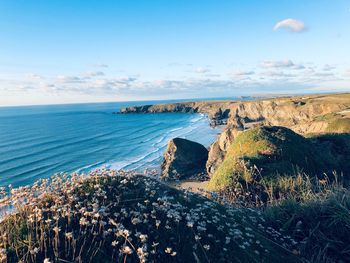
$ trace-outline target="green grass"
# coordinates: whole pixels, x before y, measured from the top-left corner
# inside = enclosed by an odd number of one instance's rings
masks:
[[[331,120],[328,124],[327,128],[327,132],[342,133],[349,133],[350,131],[350,118],[336,118],[338,119]]]
[[[238,135],[230,146],[226,154],[224,161],[219,166],[211,178],[208,184],[208,190],[213,191],[224,191],[228,188],[256,188],[263,183],[272,185],[275,189],[282,180],[288,180],[289,176],[301,174],[306,174],[317,179],[332,178],[333,173],[344,174],[344,179],[346,183],[350,183],[350,133],[335,133],[321,134],[304,137],[284,127],[271,127],[263,126],[248,130]]]
[[[313,176],[308,176],[304,174],[290,176],[282,176],[277,179],[273,185],[263,180],[259,185],[262,191],[269,194],[268,201],[254,210],[261,210],[264,221],[263,225],[273,233],[276,230],[286,236],[288,236],[296,243],[295,252],[300,255],[308,261],[317,263],[324,262],[350,262],[350,190],[344,187],[343,178],[334,174],[332,178],[325,177],[324,179],[319,180]],[[255,194],[252,189],[242,189],[235,198],[231,200],[233,193],[228,191],[224,193],[225,200],[233,203],[238,206],[242,207],[249,206],[253,207],[258,203],[251,197]]]
[[[276,229],[280,229],[281,232],[290,236],[298,242],[298,251],[306,258],[312,262],[350,262],[350,194],[349,190],[335,187],[317,193],[311,192],[308,193],[308,199],[301,202],[294,198],[289,198],[273,206],[268,207],[264,212],[264,216],[266,220],[265,224]]]
[[[227,151],[226,156],[224,160],[212,177],[208,185],[208,189],[217,191],[222,190],[234,184],[244,184],[261,179],[272,180],[281,176],[285,176],[302,171],[312,174],[326,168],[322,162],[322,158],[309,140],[284,127],[268,127],[264,126],[248,130],[237,136]]]
[[[334,120],[334,119],[339,117],[340,116],[336,113],[327,113],[329,114],[320,115],[315,117],[314,120],[315,121],[329,121]]]
[[[277,236],[263,225],[260,211],[244,210],[219,204],[206,198],[177,190],[144,176],[110,176],[108,171],[98,175],[94,174],[90,177],[82,180],[75,178],[64,183],[59,180],[51,186],[42,186],[38,184],[30,190],[26,190],[26,196],[32,196],[27,204],[22,203],[17,208],[17,212],[7,217],[0,224],[0,252],[5,248],[7,262],[43,262],[45,258],[55,262],[146,262],[237,262],[301,262],[300,258],[292,253],[294,246],[289,238],[282,235]],[[40,196],[41,191],[51,194]],[[40,198],[35,198],[38,193]]]

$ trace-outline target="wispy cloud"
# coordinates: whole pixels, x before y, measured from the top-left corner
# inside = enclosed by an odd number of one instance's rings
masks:
[[[262,72],[261,75],[266,77],[270,77],[287,78],[295,77],[297,76],[296,74],[286,73],[282,71],[265,71],[267,72]]]
[[[290,60],[283,60],[275,61],[267,60],[262,62],[261,62],[260,66],[264,68],[290,68],[296,65]]]
[[[92,77],[103,76],[105,75],[104,72],[100,71],[89,71],[82,74],[86,77]]]
[[[306,31],[307,27],[306,29],[305,23],[299,20],[289,18],[284,20],[283,20],[276,23],[273,29],[273,30],[278,31],[276,30],[284,29],[291,32],[301,32]]]
[[[301,70],[306,68],[303,64],[299,63],[297,64],[292,61],[293,60],[287,59],[285,60],[266,60],[261,62],[259,66],[266,69],[286,69]]]
[[[336,69],[336,67],[328,64],[326,64],[325,66],[324,64],[323,70],[326,71],[331,71]]]
[[[195,72],[201,74],[209,73],[210,71],[210,69],[201,67],[199,67],[195,69]]]
[[[58,75],[56,78],[57,81],[61,83],[81,83],[85,82],[85,79],[78,76],[72,76]]]
[[[253,75],[256,73],[253,71],[236,71],[232,73],[232,75],[237,76],[248,76]]]
[[[38,74],[30,73],[25,76],[30,80],[42,80],[43,78],[44,77]]]
[[[98,63],[100,64],[94,64],[93,66],[97,68],[108,68],[109,66],[108,65],[103,63]]]
[[[88,98],[90,102],[103,98],[110,100],[114,98],[142,99],[155,98],[169,98],[170,94],[175,98],[185,98],[230,96],[269,92],[281,93],[315,91],[319,87],[325,88],[324,83],[338,83],[336,87],[346,88],[350,89],[350,71],[337,71],[335,66],[326,64],[322,66],[317,66],[313,63],[304,63],[294,62],[290,59],[283,60],[266,60],[253,66],[242,65],[240,69],[223,74],[215,74],[211,71],[222,72],[225,68],[218,69],[214,67],[207,66],[191,70],[187,73],[199,73],[185,76],[167,76],[160,79],[155,79],[133,75],[115,76],[99,71],[91,71],[74,75],[45,75],[33,73],[21,75],[0,75],[0,94],[14,97],[19,96],[36,98],[36,96],[56,98]]]

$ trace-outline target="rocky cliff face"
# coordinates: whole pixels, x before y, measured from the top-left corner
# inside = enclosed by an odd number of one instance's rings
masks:
[[[331,95],[283,98],[257,101],[238,102],[231,104],[229,110],[229,117],[227,127],[212,145],[209,152],[209,157],[206,165],[208,174],[211,176],[222,162],[226,154],[228,146],[231,144],[235,136],[244,130],[263,125],[272,125],[288,127],[296,133],[303,134],[346,131],[350,132],[349,125],[350,127],[350,112],[345,109],[350,109],[350,94],[341,94],[337,95]]]
[[[184,139],[180,138],[173,138],[168,144],[166,151],[164,155],[164,159],[162,165],[162,178],[168,180],[185,179],[189,177],[198,175],[199,174],[205,173],[205,165],[208,158],[208,150],[202,145],[198,143]]]
[[[224,124],[226,124],[229,117],[230,109],[231,105],[236,102],[230,101],[209,101],[207,102],[193,102],[175,103],[154,105],[150,105],[130,107],[124,108],[120,110],[120,114],[139,113],[166,113],[170,112],[183,113],[203,113],[207,114],[213,126]]]
[[[214,172],[224,159],[227,150],[230,145],[233,141],[236,135],[237,136],[241,131],[242,130],[234,129],[225,129],[218,137],[218,139],[210,146],[207,163],[206,164],[207,173],[210,175],[214,173]]]
[[[342,132],[350,130],[350,94],[335,94],[331,95],[323,95],[301,96],[289,97],[251,101],[218,101],[196,102],[190,102],[132,107],[122,109],[120,113],[151,113],[172,112],[207,113],[212,125],[228,124],[215,143],[210,147],[209,156],[206,166],[209,175],[212,175],[225,156],[228,147],[239,132],[258,126],[265,125],[272,125],[288,127],[295,132],[302,134],[330,132]]]

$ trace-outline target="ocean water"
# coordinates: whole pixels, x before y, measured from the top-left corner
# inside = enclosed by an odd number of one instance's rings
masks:
[[[159,168],[166,145],[171,138],[180,137],[196,141],[208,147],[215,139],[220,130],[211,128],[205,115],[201,114],[170,113],[150,114],[111,114],[126,106],[151,104],[156,102],[130,102],[126,103],[103,103],[64,105],[13,107],[0,108],[0,186],[11,184],[17,186],[30,184],[40,178],[45,178],[59,172],[86,172],[92,169],[104,167],[113,169],[136,170],[142,170],[146,168]]]

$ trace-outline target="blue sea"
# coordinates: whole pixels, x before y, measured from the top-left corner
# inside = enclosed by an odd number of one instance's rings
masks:
[[[58,172],[83,172],[102,167],[114,169],[135,170],[141,171],[147,168],[159,168],[162,160],[162,156],[168,141],[175,137],[186,138],[209,146],[215,139],[220,130],[211,128],[205,115],[201,114],[170,113],[150,114],[112,114],[125,106],[159,103],[160,102],[97,103],[64,105],[10,107],[0,107],[0,187],[11,184],[15,186],[28,185],[40,178],[46,178]]]

